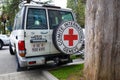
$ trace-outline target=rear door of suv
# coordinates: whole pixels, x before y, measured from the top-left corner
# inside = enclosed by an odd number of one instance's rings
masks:
[[[62,10],[61,8],[59,9],[48,9],[48,14],[50,29],[50,35],[49,33],[51,41],[51,46],[50,44],[51,48],[50,46],[50,52],[53,53],[60,53],[60,51],[59,51],[55,48],[54,43],[52,39],[54,39],[55,36],[53,36],[53,30],[57,30],[55,29],[63,23],[67,21],[74,21],[74,18],[72,12],[69,10]]]
[[[46,23],[48,23],[46,9],[38,7],[30,7],[26,8],[26,18],[25,22],[26,20],[25,27],[26,25],[25,29],[26,27],[25,32],[25,39],[26,55],[27,57],[32,56],[36,56],[49,54],[49,49],[50,45],[49,34],[48,24]]]

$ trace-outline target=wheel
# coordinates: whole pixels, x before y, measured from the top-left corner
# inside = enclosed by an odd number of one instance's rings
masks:
[[[61,61],[56,65],[59,66],[64,65],[73,61],[71,59],[67,61]]]
[[[58,65],[59,65],[60,61],[60,59],[58,57],[54,59],[55,64]]]
[[[66,59],[67,59],[69,60],[65,61],[62,62],[61,60],[61,63],[62,65],[73,62],[72,59],[71,60],[69,55]]]
[[[76,22],[72,21],[70,21],[66,22],[61,23],[61,25],[60,25],[53,30],[52,38],[53,42],[54,45],[56,49],[62,53],[67,54],[73,54],[80,50],[82,46],[84,38],[83,34],[83,30],[82,29]]]
[[[9,44],[9,51],[11,55],[15,55],[15,53],[12,48],[11,44]]]
[[[66,56],[62,56],[58,61],[57,66],[64,65],[68,63],[72,62],[72,59],[70,59],[70,55],[64,55]],[[62,59],[67,59],[64,61],[60,60]]]
[[[0,48],[1,50],[3,46],[3,42],[1,41],[0,41]]]

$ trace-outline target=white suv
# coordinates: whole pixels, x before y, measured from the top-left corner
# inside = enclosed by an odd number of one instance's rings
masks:
[[[71,10],[69,9],[63,9],[59,7],[55,6],[48,5],[32,4],[24,4],[20,10],[17,14],[14,21],[14,27],[12,32],[10,36],[10,47],[9,45],[10,52],[12,55],[16,54],[18,61],[18,69],[25,68],[23,67],[28,67],[37,65],[41,65],[46,64],[53,61],[58,64],[71,62],[70,55],[71,54],[76,52],[80,49],[83,42],[83,32],[81,27],[75,22],[75,18]]]
[[[6,35],[4,35],[0,34],[0,48],[1,50],[4,45],[9,45],[9,37]]]

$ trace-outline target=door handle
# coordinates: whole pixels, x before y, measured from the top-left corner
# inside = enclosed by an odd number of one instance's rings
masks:
[[[18,36],[16,36],[16,39],[18,39]]]
[[[31,39],[30,42],[32,43],[43,42],[47,42],[47,40],[45,39],[38,39],[40,40]]]
[[[47,34],[49,32],[41,32],[41,34]]]

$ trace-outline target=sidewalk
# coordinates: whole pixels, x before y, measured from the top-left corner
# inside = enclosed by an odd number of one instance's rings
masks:
[[[57,78],[52,75],[47,71],[35,70],[31,71],[28,71],[18,72],[6,74],[0,75],[0,80],[59,80]]]

